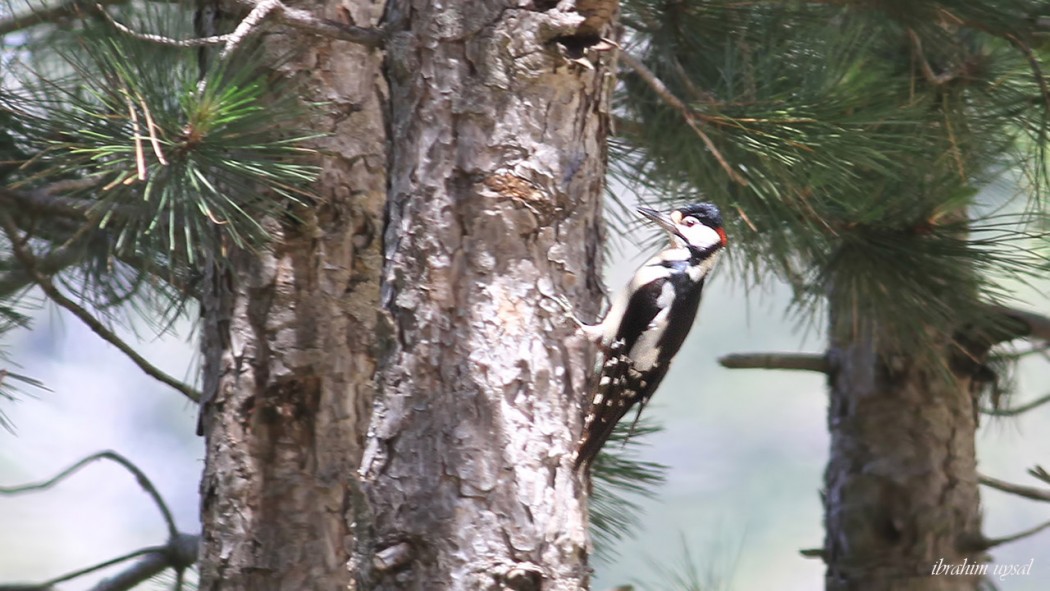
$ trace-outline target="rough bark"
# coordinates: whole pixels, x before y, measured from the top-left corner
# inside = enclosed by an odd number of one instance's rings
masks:
[[[826,589],[838,591],[957,591],[977,589],[979,577],[975,575],[984,558],[979,546],[981,525],[975,452],[976,413],[973,362],[952,343],[919,359],[889,353],[879,349],[875,330],[867,330],[846,340],[832,337],[829,422],[831,453],[825,475]],[[969,567],[962,575],[933,574],[939,560],[942,565]]]
[[[558,291],[578,302],[598,302],[600,199],[604,171],[610,53],[590,55],[594,70],[567,61],[562,53],[585,18],[541,2],[548,10],[515,8],[510,2],[462,0],[438,3],[405,0],[391,3],[388,77],[391,86],[392,156],[382,304],[388,320],[374,419],[362,470],[374,517],[372,571],[362,573],[363,589],[574,590],[587,588],[585,486],[573,471],[571,453],[580,428],[580,402],[590,370],[590,352],[540,291]]]
[[[284,219],[267,222],[276,237],[273,251],[262,253],[231,252],[224,268],[210,268],[204,303],[203,344],[206,405],[202,408],[202,429],[207,440],[202,492],[201,589],[295,590],[348,588],[352,577],[348,567],[355,538],[356,474],[373,399],[375,360],[373,349],[381,260],[382,210],[386,195],[387,144],[385,83],[380,52],[315,36],[287,34],[270,36],[266,42],[274,54],[293,57],[282,65],[282,73],[295,81],[305,100],[325,103],[309,124],[315,130],[331,134],[318,145],[327,152],[316,191],[318,203]],[[317,12],[338,21],[375,24],[381,16],[383,2],[347,3],[331,0]]]

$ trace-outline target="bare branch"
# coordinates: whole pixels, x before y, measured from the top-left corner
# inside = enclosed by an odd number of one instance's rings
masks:
[[[732,369],[769,369],[811,371],[826,374],[830,371],[826,356],[819,354],[795,353],[747,353],[745,354],[732,354],[721,357],[718,361],[724,367]]]
[[[696,123],[696,113],[675,95],[670,90],[654,73],[639,60],[627,52],[621,52],[619,59],[640,77],[666,104],[680,113],[686,123],[698,136],[715,158],[726,173],[737,183],[746,186],[747,182],[728,162],[718,149],[710,138]]]
[[[991,416],[1017,416],[1049,402],[1050,402],[1050,392],[1048,394],[1022,405],[1011,408],[1002,409],[988,408],[980,408],[981,413]]]
[[[273,11],[282,23],[305,32],[334,39],[342,40],[373,48],[381,46],[385,39],[385,32],[380,28],[356,26],[317,16],[306,10],[288,7],[278,0],[236,0],[239,5],[249,8],[253,14],[259,8],[263,17]],[[53,7],[37,10],[27,14],[0,20],[0,35],[13,32],[42,23],[52,23],[64,18],[74,17],[81,18],[89,12],[95,12],[99,6],[108,6],[127,3],[127,0],[71,0]],[[180,47],[196,47],[204,45],[226,44],[236,34],[188,40],[176,40],[161,36],[136,32],[106,16],[122,32],[143,40]],[[249,23],[249,28],[255,24]]]
[[[97,334],[126,355],[148,375],[182,393],[195,402],[201,400],[201,394],[190,386],[176,379],[154,366],[89,312],[65,296],[51,281],[48,277],[41,274],[37,269],[36,259],[23,244],[23,239],[9,217],[5,214],[0,213],[0,222],[12,245],[13,252],[33,280],[50,299],[76,316]]]
[[[226,59],[248,36],[270,13],[276,11],[281,5],[280,0],[259,0],[247,16],[242,20],[231,34],[227,36],[228,40],[220,55],[220,59]]]
[[[977,550],[986,550],[998,546],[1023,539],[1032,536],[1050,528],[1050,521],[1009,536],[998,538],[984,538],[979,544]]]
[[[29,588],[35,588],[50,589],[55,585],[120,563],[137,557],[156,552],[163,551],[164,547],[149,547],[134,551],[118,557],[68,573],[59,576]],[[0,587],[0,591],[4,589]]]
[[[1040,489],[1011,483],[979,474],[979,482],[992,488],[1032,500],[1050,502],[1050,490]]]
[[[0,585],[0,591],[49,591],[57,584],[106,568],[137,557],[142,558],[120,573],[97,584],[91,591],[126,591],[170,567],[179,573],[196,562],[200,536],[181,533],[177,530],[172,513],[153,484],[141,469],[125,457],[112,451],[103,451],[84,458],[45,481],[14,487],[0,487],[0,494],[13,495],[48,489],[96,460],[107,459],[117,463],[133,474],[140,487],[150,496],[161,513],[167,527],[169,538],[165,545],[140,549],[112,559],[59,576],[43,583],[32,585]]]
[[[187,48],[226,44],[231,35],[220,35],[218,36],[180,40],[174,39],[160,35],[139,32],[134,30],[119,22],[106,11],[100,3],[95,5],[107,21],[118,30],[127,35],[136,39],[167,46]]]
[[[98,583],[90,591],[127,591],[169,568],[173,568],[179,573],[196,562],[200,536],[187,534],[179,534],[165,545],[145,548],[84,568],[68,573],[39,584],[24,584],[0,585],[0,591],[52,591],[55,585],[138,557],[142,558],[123,571]]]
[[[316,17],[309,11],[289,7],[280,2],[275,0],[273,8],[268,10],[274,10],[283,23],[300,30],[321,36],[352,42],[371,48],[379,47],[385,39],[385,33],[382,29],[361,27],[342,23],[329,19]],[[240,5],[254,9],[262,3],[255,0],[237,0]]]
[[[7,495],[13,495],[47,489],[76,472],[91,462],[102,459],[107,459],[117,463],[133,474],[141,488],[151,497],[161,513],[165,521],[171,538],[177,537],[178,533],[172,513],[155,487],[142,470],[125,457],[111,450],[93,454],[77,462],[51,478],[41,482],[14,487],[0,487],[0,494]]]
[[[183,570],[196,562],[199,550],[199,535],[180,534],[175,538],[169,541],[167,545],[145,554],[142,559],[138,561],[125,570],[98,583],[89,591],[128,591],[169,568],[175,569],[179,577]]]

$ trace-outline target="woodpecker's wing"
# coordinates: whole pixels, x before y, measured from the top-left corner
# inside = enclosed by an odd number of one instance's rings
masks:
[[[577,467],[590,463],[611,435],[616,424],[635,404],[648,402],[669,368],[669,359],[656,359],[660,351],[656,343],[646,343],[649,339],[645,335],[657,336],[661,333],[673,299],[673,290],[669,277],[650,274],[651,279],[637,287],[629,299],[616,332],[616,339],[606,353],[598,384],[585,419],[584,432],[575,463]],[[647,348],[651,353],[642,353],[638,348]]]
[[[579,444],[575,465],[576,469],[590,464],[612,434],[616,425],[635,404],[639,405],[639,413],[654,392],[667,371],[669,364],[665,363],[644,374],[633,369],[631,358],[622,352],[624,346],[623,341],[617,341],[613,346],[603,365],[601,377],[585,421],[583,438]]]

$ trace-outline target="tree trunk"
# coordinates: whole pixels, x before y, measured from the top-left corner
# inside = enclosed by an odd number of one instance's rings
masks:
[[[557,38],[572,46],[584,17],[552,8],[546,11],[508,8],[504,2],[463,0],[438,5],[420,0],[393,2],[389,15],[388,78],[391,86],[392,158],[382,302],[388,321],[378,381],[380,388],[363,469],[374,518],[374,569],[363,578],[367,589],[578,590],[588,586],[585,487],[572,469],[572,454],[580,429],[580,406],[591,369],[591,353],[540,291],[556,291],[592,305],[599,298],[600,207],[605,163],[610,53],[595,54],[593,69],[567,62]]]
[[[325,102],[310,127],[329,134],[318,146],[328,152],[316,190],[317,204],[291,218],[267,223],[276,236],[274,250],[264,253],[231,253],[225,270],[212,269],[205,291],[203,335],[205,391],[211,400],[203,406],[201,427],[207,440],[202,495],[201,589],[287,590],[292,591],[346,589],[353,580],[348,566],[354,542],[357,499],[353,481],[361,456],[374,393],[374,340],[381,268],[382,209],[386,198],[387,174],[386,89],[380,52],[344,42],[287,33],[268,37],[267,46],[276,55],[295,56],[280,67],[307,101]],[[378,23],[384,3],[332,1],[318,13],[343,22],[350,15],[359,26]]]
[[[347,43],[288,33],[273,40],[296,50],[280,70],[298,82],[304,99],[325,103],[312,127],[328,133],[318,204],[296,218],[269,222],[278,239],[272,253],[232,253],[225,268],[208,272],[203,338],[206,397],[201,425],[208,444],[202,491],[203,544],[201,589],[545,589],[584,589],[587,581],[584,486],[570,468],[593,352],[540,292],[559,291],[593,312],[600,295],[601,194],[604,172],[611,53],[591,53],[592,69],[566,61],[556,37],[577,48],[595,43],[593,29],[576,42],[583,15],[555,10],[526,10],[496,2],[450,1],[439,8],[423,1],[391,3],[387,10],[387,56]],[[380,21],[382,3],[329,1],[315,11],[326,18],[368,27]],[[615,2],[598,3],[608,16]]]
[[[880,350],[875,330],[862,330],[851,338],[832,337],[829,422],[831,453],[825,476],[826,589],[838,591],[940,591],[977,589],[983,554],[979,548],[981,523],[975,453],[976,412],[973,367],[956,345],[950,343],[917,359]],[[962,567],[952,574],[950,567]]]

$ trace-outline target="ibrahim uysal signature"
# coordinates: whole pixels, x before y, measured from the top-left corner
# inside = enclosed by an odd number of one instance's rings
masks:
[[[1003,564],[969,563],[965,557],[962,563],[945,563],[943,558],[932,565],[931,575],[968,575],[991,576],[1003,580],[1009,576],[1022,575],[1030,575],[1034,562],[1034,558],[1027,563],[1015,564]]]

